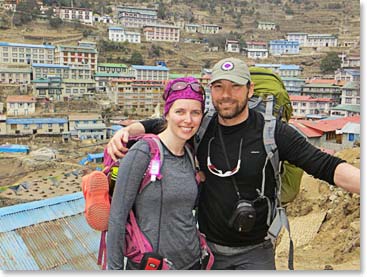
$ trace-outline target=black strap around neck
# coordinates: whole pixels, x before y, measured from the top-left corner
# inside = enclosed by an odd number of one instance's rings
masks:
[[[231,166],[230,165],[229,160],[226,149],[222,133],[221,127],[217,119],[217,126],[219,137],[221,144],[221,145],[223,149],[225,160],[228,168],[230,171]],[[233,186],[236,192],[236,194],[238,198],[238,200],[241,200],[241,196],[239,191],[234,175],[230,176],[232,181]]]

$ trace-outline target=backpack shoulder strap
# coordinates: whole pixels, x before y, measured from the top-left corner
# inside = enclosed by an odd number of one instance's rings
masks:
[[[128,139],[132,139],[136,140],[141,139],[147,142],[149,146],[150,151],[151,159],[146,171],[145,170],[144,176],[139,189],[140,194],[144,188],[151,182],[162,179],[161,170],[161,165],[162,167],[164,157],[163,152],[163,147],[160,140],[158,136],[154,134],[143,134],[145,135],[131,137]]]
[[[290,242],[289,249],[288,266],[290,270],[294,270],[293,261],[293,256],[294,248],[290,230],[289,222],[286,213],[285,209],[281,205],[281,189],[282,183],[280,173],[280,165],[279,154],[277,146],[275,142],[275,135],[276,119],[273,115],[273,95],[268,95],[266,102],[266,107],[264,116],[265,124],[264,122],[263,138],[265,150],[267,155],[265,163],[263,170],[263,175],[261,196],[264,196],[265,182],[265,168],[269,160],[271,164],[274,172],[276,184],[276,196],[275,211],[271,211],[270,205],[269,207],[268,218],[268,222],[269,228],[267,237],[274,241],[278,236],[283,226],[288,232]],[[273,217],[273,219],[270,226],[270,221]]]
[[[204,115],[200,126],[197,132],[194,137],[194,146],[195,154],[205,134],[209,124],[215,114],[216,113],[212,110],[209,110],[209,111],[204,114],[206,115]]]

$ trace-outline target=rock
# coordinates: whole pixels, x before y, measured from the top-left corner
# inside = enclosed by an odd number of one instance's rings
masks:
[[[333,270],[333,267],[330,265],[325,265],[324,268],[324,270]]]

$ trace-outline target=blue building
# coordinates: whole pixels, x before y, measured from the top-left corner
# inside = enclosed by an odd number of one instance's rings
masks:
[[[272,55],[295,54],[299,54],[299,43],[298,41],[278,40],[272,40],[270,41],[269,42],[269,53]]]

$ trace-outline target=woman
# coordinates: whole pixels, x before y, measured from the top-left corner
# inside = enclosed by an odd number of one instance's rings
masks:
[[[123,269],[123,252],[125,240],[125,225],[129,212],[133,208],[140,229],[150,242],[155,252],[169,260],[172,269],[200,269],[200,248],[195,219],[192,212],[197,198],[198,189],[191,161],[189,156],[185,149],[185,144],[198,130],[204,112],[204,90],[197,80],[192,77],[173,79],[167,84],[163,97],[165,101],[164,114],[166,121],[166,127],[158,136],[163,146],[164,159],[161,170],[162,178],[150,184],[139,194],[138,190],[143,176],[151,159],[149,147],[147,143],[141,140],[134,144],[121,162],[112,201],[108,228],[107,241],[108,269]],[[128,260],[126,269],[139,269],[140,265]]]

